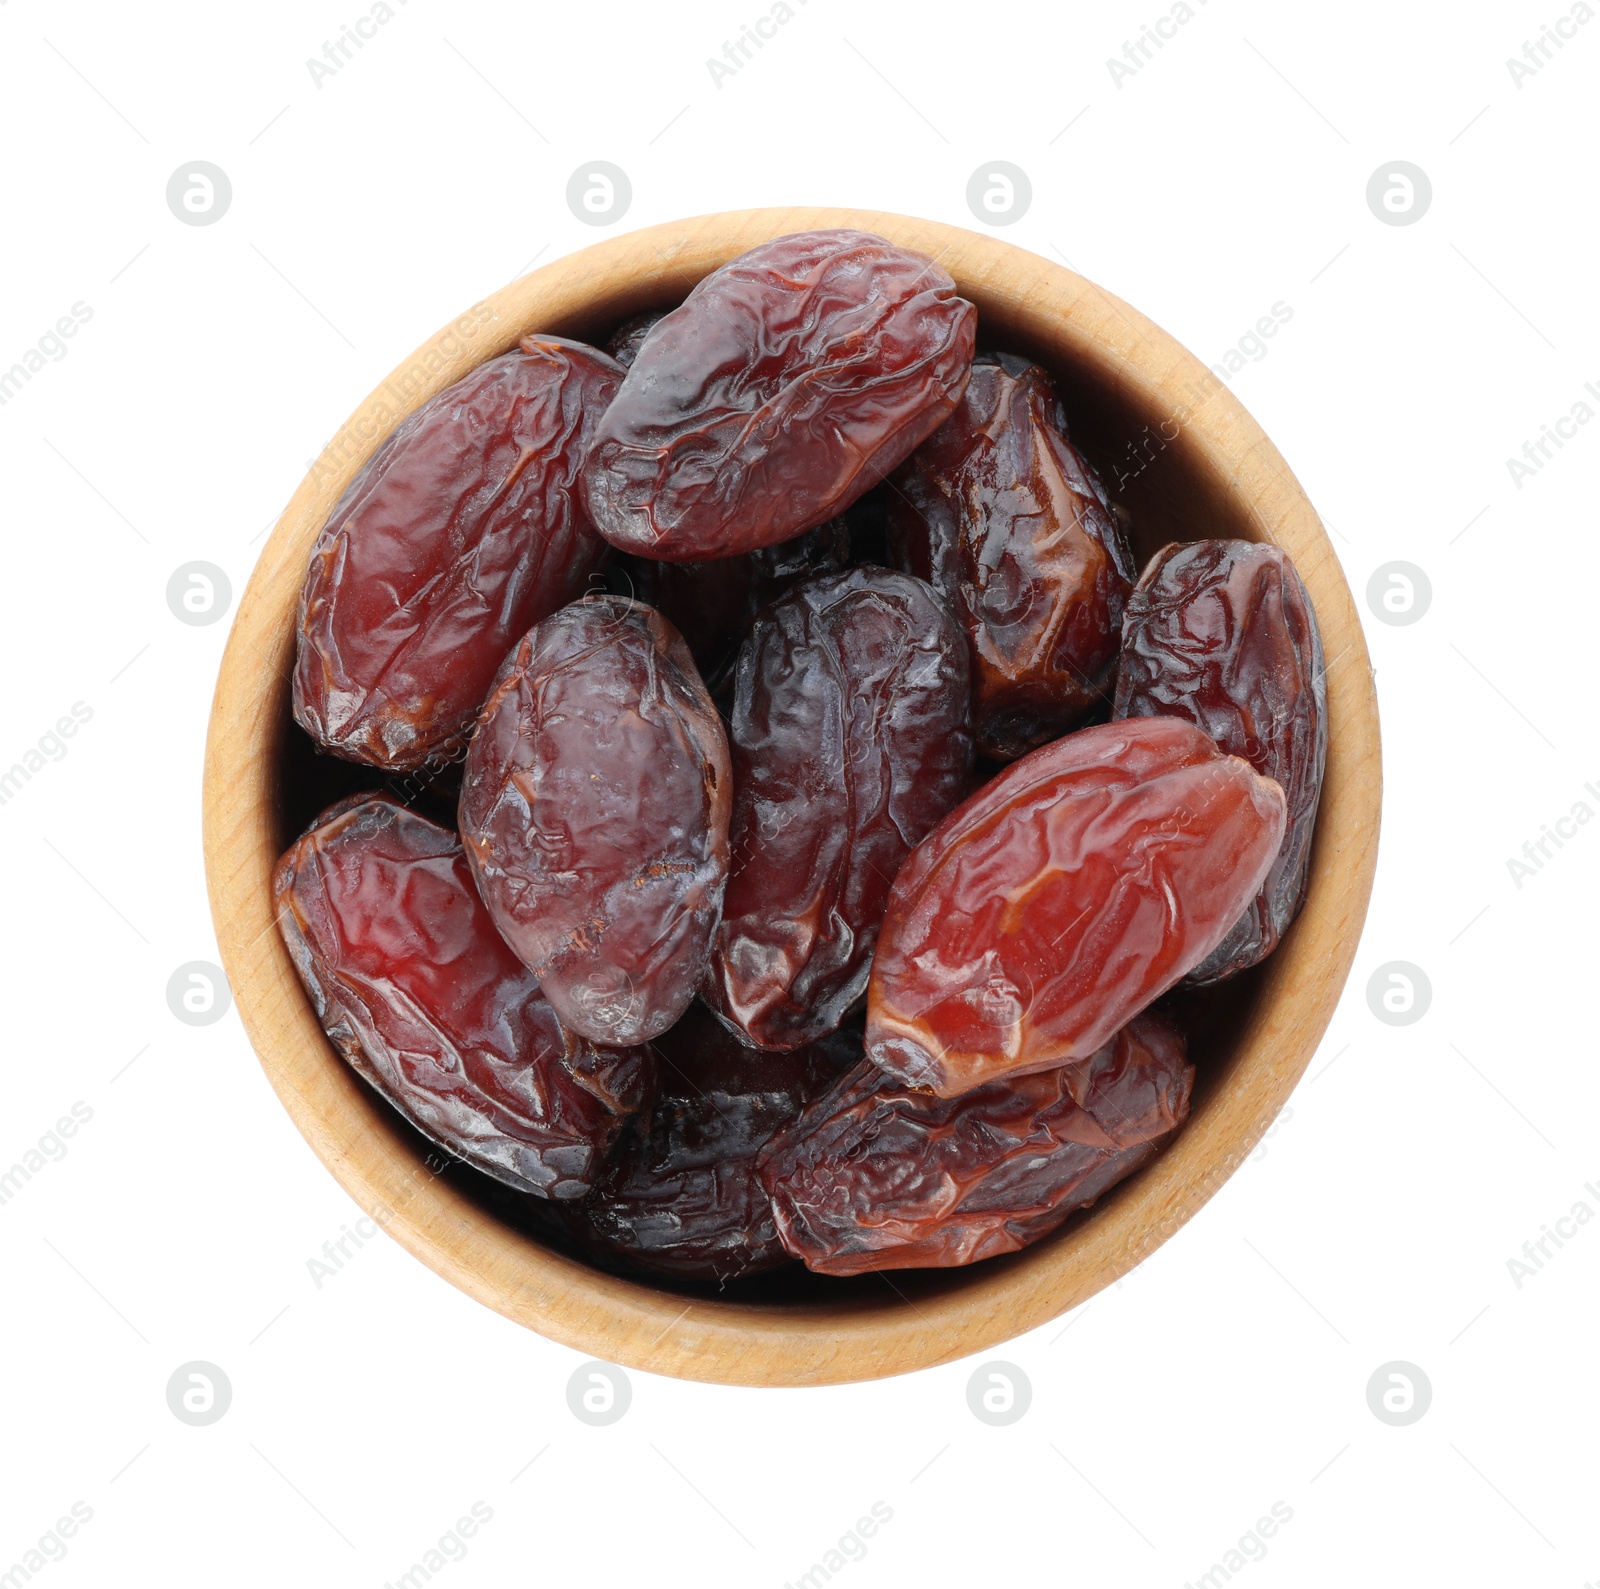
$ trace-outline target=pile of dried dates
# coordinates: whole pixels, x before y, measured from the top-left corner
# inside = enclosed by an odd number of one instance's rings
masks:
[[[1302,905],[1327,744],[1323,660],[1313,608],[1290,560],[1270,544],[1210,539],[1165,546],[1140,574],[1129,553],[1125,516],[1073,440],[1051,374],[1013,351],[979,351],[978,313],[934,261],[864,232],[828,230],[776,238],[708,275],[677,308],[618,326],[607,351],[556,336],[531,336],[432,399],[391,433],[342,496],[313,550],[299,606],[293,716],[318,750],[371,770],[282,856],[273,880],[281,930],[327,1034],[360,1077],[451,1157],[539,1205],[569,1248],[621,1273],[721,1285],[798,1260],[821,1275],[972,1263],[1037,1241],[1160,1152],[1185,1123],[1194,1079],[1182,1012],[1273,950]]]

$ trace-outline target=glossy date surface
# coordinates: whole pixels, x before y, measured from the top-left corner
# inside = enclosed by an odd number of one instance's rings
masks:
[[[973,354],[976,315],[944,270],[926,257],[864,232],[830,229],[784,236],[747,252],[700,281],[682,305],[655,324],[588,448],[581,481],[591,519],[601,534],[622,550],[666,561],[701,561],[782,542],[833,517],[902,461],[950,413],[965,388]]]
[[[1182,1036],[1169,1022],[1148,1012],[1135,1018],[1087,1061],[989,1083],[949,1100],[903,1085],[864,1060],[775,1137],[762,1155],[760,1170],[783,1246],[819,1274],[849,1275],[882,1269],[963,1265],[1019,1249],[1045,1235],[1152,1158],[1185,1122],[1193,1078]]]
[[[624,378],[622,368],[595,348],[553,337],[529,337],[520,349],[486,362],[401,423],[347,488],[313,549],[299,604],[293,698],[294,717],[321,748],[348,759],[398,771],[448,759],[462,747],[504,656],[531,624],[580,594],[610,551],[591,526],[575,484],[580,456]]]
[[[947,607],[926,583],[884,568],[860,567],[807,581],[762,611],[739,659],[730,729],[735,788],[729,881],[705,996],[717,1012],[755,1046],[782,1050],[810,1042],[839,1026],[864,991],[890,886],[906,855],[966,794],[972,763],[968,656],[963,635]]]
[[[1239,756],[1283,787],[1287,801],[1287,827],[1282,847],[1257,897],[1210,956],[1189,974],[1193,984],[1215,982],[1257,963],[1274,949],[1303,904],[1327,749],[1327,715],[1323,652],[1313,607],[1288,554],[1270,545],[1237,540],[1209,540],[1164,547],[1148,564],[1126,608],[1114,717],[1179,716],[1197,724],[1228,754]]]
[[[478,1169],[521,1191],[564,1200],[582,1197],[592,1184],[600,1160],[628,1117],[649,1102],[656,1061],[650,1048],[603,1049],[562,1028],[532,974],[503,942],[476,892],[457,836],[386,797],[358,797],[332,809],[279,860],[273,879],[280,930],[326,1032],[351,1067],[425,1135]]]
[[[1011,354],[985,354],[976,360],[966,392],[951,417],[924,442],[894,477],[887,501],[889,542],[894,565],[929,581],[948,599],[968,631],[974,662],[975,726],[980,751],[997,760],[1011,760],[1066,732],[1110,693],[1116,665],[1123,608],[1135,575],[1130,553],[1098,475],[1067,438],[1065,415],[1050,377],[1041,368]]]
[[[682,1015],[704,973],[726,881],[731,777],[724,728],[677,630],[653,609],[621,597],[597,595],[571,604],[534,627],[517,647],[494,687],[467,756],[460,807],[463,840],[481,894],[504,938],[533,971],[564,1025],[597,1041],[629,1045],[657,1036]]]
[[[901,1080],[950,1096],[998,1077],[1046,1069],[1092,1055],[1111,1035],[1209,955],[1253,898],[1278,852],[1286,822],[1283,790],[1238,758],[1224,756],[1204,733],[1177,718],[1151,717],[1084,728],[1015,762],[945,819],[904,864],[891,893],[870,981],[866,1045],[868,1057]]]
[[[845,1064],[836,1045],[816,1045],[784,1054],[763,1054],[742,1045],[698,1003],[654,1045],[661,1057],[661,1087],[652,1111],[630,1124],[599,1174],[597,1189],[581,1207],[590,1241],[623,1267],[718,1282],[763,1272],[787,1261],[764,1190],[756,1176],[756,1157],[772,1135],[837,1076]],[[852,1057],[861,1053],[857,1032]]]

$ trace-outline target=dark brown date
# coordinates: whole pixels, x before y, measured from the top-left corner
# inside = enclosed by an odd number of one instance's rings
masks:
[[[842,569],[850,559],[848,528],[841,516],[790,541],[736,557],[689,564],[672,564],[626,554],[618,559],[614,576],[632,583],[631,594],[662,612],[684,635],[709,690],[720,701],[731,680],[738,653],[758,610],[804,577]]]
[[[757,247],[702,279],[683,304],[655,325],[588,449],[582,482],[591,519],[601,534],[622,550],[665,561],[702,561],[776,544],[827,521],[901,462],[951,411],[965,388],[974,348],[976,312],[937,263],[868,233],[831,230],[794,234]]]
[[[666,311],[654,310],[637,314],[622,322],[613,332],[607,342],[606,352],[625,369],[631,367],[646,337]]]
[[[1108,696],[1113,682],[1124,603],[1135,572],[1123,533],[1096,472],[1067,438],[1065,414],[1050,377],[1039,367],[1007,353],[979,356],[966,392],[951,418],[930,436],[892,479],[887,505],[891,562],[933,584],[962,619],[973,650],[975,727],[979,750],[997,760],[1011,760],[1062,734]]]
[[[1209,955],[1255,895],[1276,856],[1284,831],[1284,791],[1186,722],[1162,716],[1084,728],[1015,762],[947,817],[902,866],[889,899],[869,984],[867,1057],[900,1079],[951,1096],[998,1077],[1049,1069],[1093,1054],[1120,1028]]]
[[[837,1027],[864,993],[890,885],[909,852],[966,793],[972,763],[968,658],[963,634],[949,610],[923,581],[881,568],[863,567],[803,583],[761,613],[738,661],[731,725],[735,793],[730,877],[705,994],[712,1008],[757,1047],[782,1050],[813,1041]]]
[[[1273,950],[1303,905],[1327,749],[1326,692],[1322,646],[1313,607],[1289,556],[1275,546],[1236,540],[1208,540],[1162,548],[1146,568],[1126,608],[1115,717],[1176,716],[1197,724],[1222,748],[1282,785],[1288,803],[1284,841],[1258,895],[1215,950],[1188,975],[1194,985],[1216,982],[1258,962]]]
[[[847,1276],[880,1269],[959,1266],[1020,1249],[1053,1230],[1157,1154],[1186,1120],[1193,1075],[1181,1033],[1161,1016],[1140,1014],[1087,1061],[985,1085],[949,1100],[903,1086],[864,1060],[773,1138],[758,1166],[784,1247],[818,1273]]]
[[[605,1259],[645,1271],[718,1282],[758,1273],[788,1261],[755,1169],[756,1157],[771,1136],[860,1055],[860,1034],[855,1032],[852,1057],[844,1061],[834,1045],[817,1045],[782,1055],[761,1054],[742,1045],[698,1003],[654,1045],[661,1056],[661,1087],[652,1113],[638,1118],[622,1136],[600,1173],[595,1193],[577,1210]]]
[[[529,337],[519,350],[488,361],[401,423],[347,488],[313,549],[299,607],[292,705],[296,719],[321,748],[348,759],[399,771],[447,759],[462,747],[504,656],[530,625],[581,593],[609,550],[591,527],[574,484],[580,456],[622,380],[623,370],[595,348],[553,337]]]
[[[484,901],[507,942],[535,973],[562,1023],[597,1041],[628,1045],[656,1036],[679,1019],[703,977],[726,882],[731,775],[724,728],[677,630],[653,609],[618,596],[595,596],[573,603],[535,626],[513,652],[486,705],[466,760],[460,815],[467,854]]]
[[[504,943],[478,896],[457,836],[385,797],[358,797],[333,808],[280,859],[274,874],[274,898],[285,942],[328,1036],[353,1069],[423,1134],[473,1166],[512,1187],[544,1197],[572,1200],[588,1192],[602,1156],[628,1116],[649,1102],[656,1060],[650,1048],[602,1049],[562,1028],[532,974]]]

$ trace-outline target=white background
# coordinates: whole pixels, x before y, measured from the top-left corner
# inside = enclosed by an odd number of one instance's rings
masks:
[[[79,1100],[93,1117],[0,1211],[0,1573],[81,1501],[93,1517],[36,1576],[68,1585],[381,1585],[403,1573],[477,1501],[493,1513],[444,1584],[781,1585],[802,1575],[876,1501],[893,1511],[844,1588],[1002,1581],[1169,1586],[1195,1581],[1279,1501],[1293,1517],[1242,1570],[1248,1589],[1357,1582],[1572,1586],[1600,1579],[1595,1456],[1600,1219],[1516,1284],[1507,1262],[1580,1199],[1600,1213],[1593,928],[1600,827],[1585,827],[1519,888],[1506,862],[1600,782],[1593,639],[1598,424],[1518,487],[1505,462],[1599,382],[1593,156],[1600,22],[1517,86],[1505,64],[1565,3],[1301,6],[1211,0],[1120,87],[1105,65],[1163,3],[893,7],[813,0],[720,87],[705,64],[762,5],[546,6],[413,0],[320,87],[305,65],[362,4],[81,6],[0,0],[0,369],[81,302],[93,318],[0,412],[5,565],[0,765],[20,757],[80,700],[93,718],[0,812],[9,1026],[0,1090],[0,1169],[22,1156]],[[622,166],[635,195],[620,229],[717,209],[798,201],[886,208],[972,226],[965,185],[979,162],[1008,159],[1031,176],[1033,205],[1005,239],[1074,266],[1143,309],[1210,362],[1281,299],[1294,318],[1234,383],[1325,514],[1368,628],[1384,719],[1386,794],[1379,882],[1351,981],[1322,1049],[1272,1137],[1193,1223],[1115,1289],[997,1352],[1032,1380],[1028,1415],[995,1429],[968,1412],[970,1361],[882,1383],[790,1393],[711,1388],[635,1374],[628,1416],[597,1430],[568,1413],[564,1387],[581,1358],[479,1308],[380,1236],[318,1290],[306,1265],[358,1212],[299,1138],[265,1082],[235,1017],[194,1029],[168,1013],[166,981],[182,962],[215,959],[198,840],[202,736],[226,626],[185,627],[167,609],[168,576],[194,558],[226,569],[235,594],[307,462],[378,379],[444,321],[526,268],[597,240],[565,205],[568,175],[595,158]],[[227,171],[235,197],[218,225],[181,226],[164,202],[173,169],[201,158]],[[1404,158],[1429,174],[1433,206],[1415,226],[1380,225],[1364,199],[1374,168]],[[193,1429],[167,1411],[167,1377],[191,1358],[221,1365],[234,1389],[226,1417]],[[1427,571],[1433,605],[1408,627],[1379,623],[1363,594],[1372,571],[1397,558]],[[1434,996],[1422,1021],[1391,1028],[1368,1009],[1367,978],[1391,959],[1422,967]],[[1368,1410],[1367,1380],[1391,1359],[1420,1366],[1434,1395],[1421,1421],[1391,1428]]]

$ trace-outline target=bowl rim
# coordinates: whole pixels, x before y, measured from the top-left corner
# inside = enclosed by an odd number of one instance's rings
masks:
[[[829,1384],[883,1377],[952,1361],[1009,1340],[1077,1306],[1134,1267],[1186,1223],[1253,1151],[1314,1055],[1353,963],[1376,866],[1381,799],[1381,742],[1371,668],[1353,598],[1321,521],[1285,461],[1225,383],[1152,321],[1073,271],[986,234],[891,213],[835,208],[781,207],[707,214],[612,237],[537,269],[484,298],[429,339],[360,404],[308,471],[268,539],[240,601],[220,667],[208,729],[203,790],[203,840],[208,888],[220,954],[240,1016],[270,1083],[311,1148],[369,1217],[442,1277],[509,1319],[592,1356],[633,1368],[709,1382],[755,1385]],[[1330,745],[1305,911],[1269,962],[1222,1079],[1170,1148],[1058,1238],[965,1272],[951,1289],[910,1303],[890,1280],[881,1303],[722,1301],[655,1289],[587,1267],[506,1226],[440,1175],[395,1118],[332,1051],[275,927],[270,880],[277,853],[277,770],[285,733],[294,612],[311,545],[344,487],[400,418],[532,330],[595,331],[641,309],[677,300],[708,271],[771,237],[825,226],[866,230],[936,257],[988,319],[1037,345],[1050,343],[1150,415],[1262,539],[1287,549],[1313,598],[1327,658]]]

